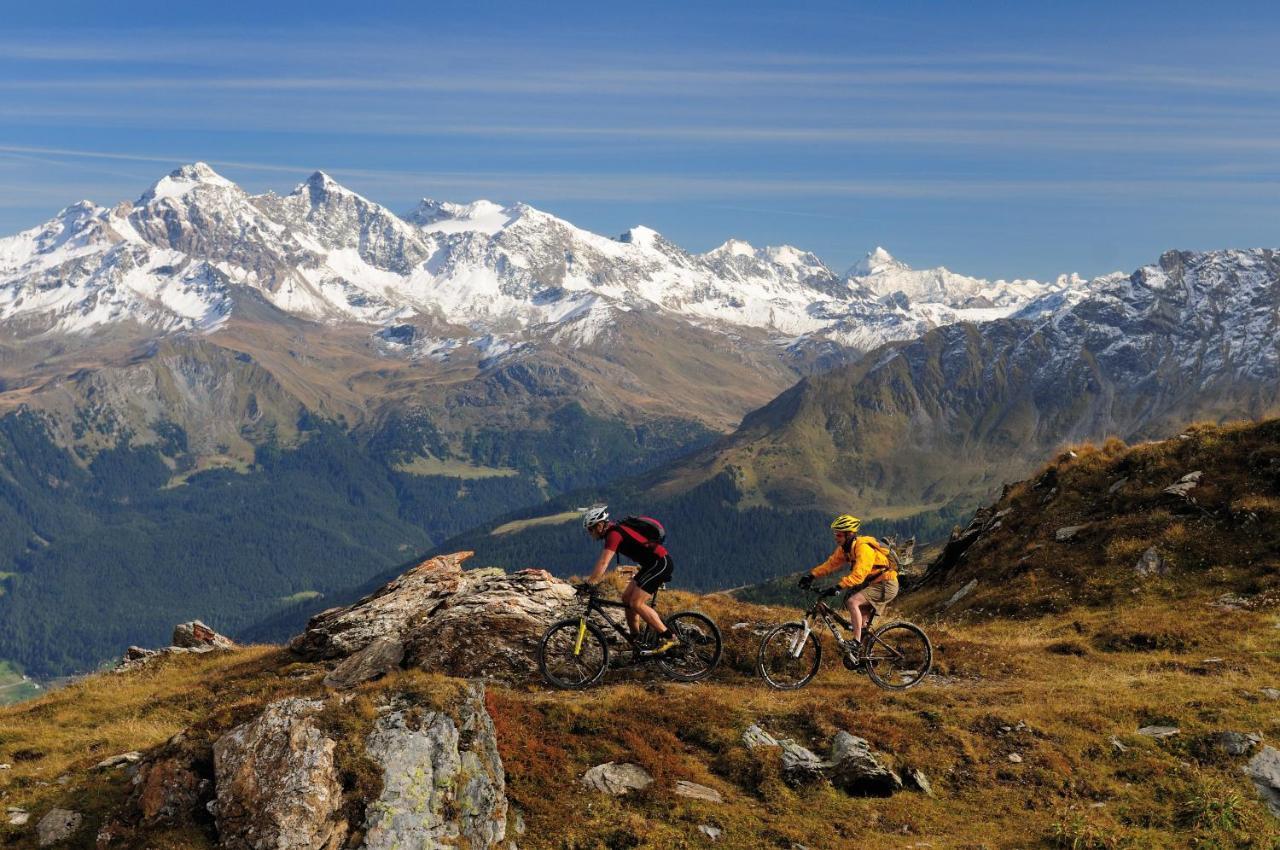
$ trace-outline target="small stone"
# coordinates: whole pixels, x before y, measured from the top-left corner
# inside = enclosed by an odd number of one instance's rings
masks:
[[[1268,687],[1263,687],[1260,692],[1269,699],[1274,700],[1280,700],[1280,689]],[[8,765],[0,765],[0,768],[6,768]]]
[[[136,751],[132,751],[107,758],[95,765],[94,770],[107,770],[122,767],[126,765],[138,763],[141,759],[141,753]]]
[[[749,749],[755,749],[762,746],[773,747],[780,746],[780,742],[756,724],[752,724],[744,732],[742,737],[745,744]]]
[[[825,770],[828,766],[815,753],[791,740],[780,741],[783,752],[781,762],[783,780],[794,787],[820,782],[825,778]]]
[[[970,593],[975,589],[978,583],[978,579],[973,579],[958,590],[944,603],[943,608],[948,609]]]
[[[1019,764],[1023,762],[1023,758],[1020,754],[1015,752],[1016,753],[1010,753],[1007,757],[1008,761],[1015,764]]]
[[[1166,563],[1159,553],[1156,547],[1152,546],[1145,551],[1134,568],[1135,573],[1141,576],[1163,575],[1168,572]]]
[[[1137,734],[1157,739],[1165,739],[1180,734],[1180,729],[1177,727],[1161,725],[1149,725],[1139,729]]]
[[[1128,751],[1129,747],[1124,744],[1114,735],[1110,740],[1111,745],[1119,752],[1123,753]]]
[[[1055,539],[1059,542],[1064,542],[1072,539],[1086,526],[1082,525],[1076,526],[1068,526],[1057,529],[1055,533]]]
[[[1111,484],[1108,489],[1108,494],[1114,494],[1128,482],[1127,476],[1126,478],[1121,478]]]
[[[610,761],[592,768],[585,773],[581,780],[584,785],[595,790],[614,796],[621,796],[633,790],[643,790],[653,783],[653,777],[639,765],[627,763],[617,763]]]
[[[909,768],[906,772],[906,784],[910,787],[914,788],[930,798],[935,798],[935,794],[929,781],[926,775],[923,771],[916,768]]]
[[[723,833],[722,830],[714,826],[705,824],[699,825],[698,829],[712,841],[717,841]]]
[[[680,780],[675,783],[674,792],[680,796],[716,803],[723,803],[723,798],[719,791],[713,788],[684,780]]]
[[[901,789],[904,784],[900,776],[886,764],[883,757],[871,750],[870,744],[866,740],[841,730],[833,737],[830,757],[827,764],[830,770],[832,782],[836,787],[851,795],[887,797]]]
[[[7,817],[6,819],[8,824],[14,826],[22,826],[27,824],[30,819],[30,814],[26,810],[19,808],[13,807],[7,809],[6,813]]]
[[[732,625],[731,628],[733,630],[740,630],[750,628],[752,624],[745,622],[740,622]]]
[[[37,836],[38,846],[45,847],[66,840],[77,832],[83,821],[83,817],[79,812],[58,808],[53,808],[37,823]]]
[[[0,764],[0,770],[11,770],[12,768],[13,767],[9,764],[5,763],[4,764]]]
[[[1244,756],[1249,754],[1260,744],[1262,739],[1258,733],[1244,733],[1228,731],[1220,731],[1210,736],[1209,741],[1213,747],[1230,756]]]
[[[1196,471],[1183,476],[1179,481],[1168,487],[1164,488],[1163,493],[1183,498],[1188,498],[1189,492],[1198,485],[1202,476],[1202,472]]]

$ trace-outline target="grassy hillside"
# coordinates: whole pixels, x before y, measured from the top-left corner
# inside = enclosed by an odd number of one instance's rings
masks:
[[[10,662],[0,661],[0,705],[8,704],[22,701],[38,695],[40,691],[39,686],[25,677]]]
[[[906,694],[888,694],[831,662],[809,688],[791,694],[770,691],[748,673],[756,637],[732,624],[780,621],[795,613],[739,603],[725,596],[667,598],[671,606],[696,605],[719,619],[729,642],[725,667],[711,682],[681,686],[612,672],[603,686],[582,695],[490,686],[488,696],[507,776],[507,793],[527,825],[521,848],[679,848],[706,844],[697,827],[705,823],[723,829],[722,846],[749,848],[874,846],[1123,848],[1270,847],[1280,840],[1280,822],[1270,816],[1240,768],[1242,760],[1217,750],[1213,735],[1222,730],[1257,731],[1271,744],[1280,736],[1280,719],[1262,689],[1280,683],[1273,611],[1242,610],[1187,620],[1184,610],[1213,600],[1206,588],[1193,588],[1179,602],[1146,590],[1123,609],[1084,608],[1027,618],[992,618],[970,624],[927,618],[937,650],[936,675]],[[89,823],[70,847],[92,847],[95,830],[128,793],[130,780],[121,773],[90,770],[102,758],[131,749],[156,746],[194,723],[186,745],[200,746],[255,713],[257,707],[286,694],[322,694],[323,666],[297,663],[276,648],[263,646],[224,655],[173,659],[143,674],[97,676],[0,713],[0,760],[14,764],[0,779],[6,803],[39,815],[56,804],[84,812]],[[864,737],[898,767],[923,770],[936,797],[905,790],[888,799],[855,799],[824,785],[793,790],[782,781],[776,752],[746,750],[740,734],[752,722],[819,751],[840,728]],[[658,779],[651,790],[618,800],[587,791],[576,781],[588,768],[608,760],[635,761]],[[449,691],[450,679],[408,671],[358,689],[349,705],[353,717],[391,691],[416,693],[426,703]],[[1157,648],[1096,649],[1089,638],[1111,629],[1178,629],[1185,643]],[[214,847],[210,824],[204,821],[137,839],[156,849]],[[679,778],[711,786],[725,797],[721,805],[678,797],[670,789]],[[0,825],[5,846],[34,847],[31,829]],[[1136,733],[1147,724],[1176,724],[1180,734],[1158,741]],[[1210,653],[1224,661],[1205,666]]]

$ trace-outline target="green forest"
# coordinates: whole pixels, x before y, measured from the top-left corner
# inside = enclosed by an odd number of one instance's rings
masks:
[[[421,476],[398,471],[397,462],[424,447],[425,433],[395,434],[393,425],[364,440],[323,421],[307,419],[303,442],[293,448],[262,444],[248,473],[218,469],[190,475],[173,487],[174,470],[189,466],[185,433],[172,425],[161,445],[131,446],[125,442],[84,462],[54,443],[41,416],[25,410],[0,418],[0,656],[38,679],[85,671],[119,655],[128,645],[165,646],[175,623],[197,618],[232,636],[299,606],[326,607],[344,591],[403,564],[466,529],[578,486],[645,469],[707,442],[711,434],[685,422],[637,428],[591,417],[573,405],[559,411],[550,431],[479,432],[467,438],[472,462],[518,468],[520,475],[488,478]],[[297,594],[321,594],[299,604]]]

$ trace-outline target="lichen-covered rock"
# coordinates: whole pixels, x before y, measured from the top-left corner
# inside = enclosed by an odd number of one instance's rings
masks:
[[[37,842],[39,847],[47,847],[69,839],[79,830],[83,822],[83,816],[77,812],[60,808],[53,808],[37,824]]]
[[[744,732],[742,737],[745,744],[749,749],[755,749],[759,747],[775,747],[780,746],[779,741],[756,724],[752,724]]]
[[[462,563],[474,553],[467,552],[429,559],[351,606],[327,610],[311,618],[305,632],[290,643],[291,650],[312,661],[349,657],[380,637],[402,638],[412,621],[427,616],[445,599],[457,591],[463,583]]]
[[[196,810],[209,787],[210,782],[196,773],[190,765],[175,757],[166,757],[142,763],[132,781],[134,789],[130,799],[131,806],[144,825],[171,824],[188,817]]]
[[[781,763],[783,780],[794,787],[821,782],[826,778],[827,764],[810,750],[791,740],[783,740],[779,742],[782,749]]]
[[[366,753],[383,768],[383,791],[379,798],[367,805],[364,850],[458,846],[485,848],[498,846],[505,837],[508,804],[505,795],[505,776],[498,752],[493,724],[484,706],[482,688],[472,687],[458,709],[458,722],[445,712],[429,712],[420,718],[405,709],[382,716],[366,742]]]
[[[212,807],[222,847],[228,850],[328,850],[342,846],[348,826],[341,818],[342,794],[334,763],[335,742],[323,733],[315,719],[324,704],[319,701],[291,697],[271,704],[256,719],[223,735],[213,744],[216,798]]]
[[[404,647],[404,658],[397,663],[469,678],[495,678],[512,681],[536,677],[536,648],[548,625],[563,617],[576,598],[572,587],[542,570],[523,570],[510,575],[498,569],[462,570],[461,565],[472,553],[464,552],[430,559],[351,607],[323,612],[312,619],[305,632],[291,643],[292,650],[310,660],[349,659],[330,675],[335,683],[385,667],[397,644]]]
[[[379,637],[357,652],[344,660],[325,677],[324,684],[329,687],[341,690],[350,688],[361,683],[381,676],[399,667],[404,655],[404,646],[398,639],[389,637]]]
[[[866,740],[840,730],[833,738],[829,762],[831,780],[836,787],[852,795],[886,797],[903,788],[902,779],[875,754]]]
[[[628,763],[616,763],[611,761],[589,769],[582,778],[582,784],[597,791],[615,796],[621,796],[633,790],[643,790],[653,783],[653,777],[639,765]]]

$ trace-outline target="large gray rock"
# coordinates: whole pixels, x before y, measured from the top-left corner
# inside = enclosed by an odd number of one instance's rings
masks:
[[[326,676],[323,682],[326,686],[341,690],[350,688],[383,675],[399,667],[404,655],[404,646],[398,639],[387,637],[379,637],[359,651],[345,659]]]
[[[53,808],[37,824],[37,838],[38,846],[45,847],[65,841],[73,836],[80,828],[83,822],[83,816],[77,812],[60,808]]]
[[[483,704],[483,688],[472,687],[458,710],[458,720],[443,712],[430,712],[419,718],[406,711],[395,711],[381,718],[366,742],[366,753],[383,768],[383,791],[378,800],[369,804],[363,849],[368,850],[465,846],[473,848],[494,848],[505,839],[508,804],[505,794],[505,778],[492,721]]]
[[[639,765],[627,763],[616,763],[611,761],[591,768],[584,775],[581,780],[584,785],[597,791],[615,796],[621,796],[633,790],[642,790],[653,784],[653,777]]]
[[[1219,731],[1209,736],[1207,742],[1210,747],[1230,756],[1239,757],[1249,755],[1260,745],[1262,738],[1258,733],[1245,733],[1230,731]]]
[[[1263,798],[1272,814],[1280,819],[1280,750],[1267,746],[1249,761],[1245,769]]]
[[[832,784],[851,795],[886,797],[903,788],[903,781],[897,773],[883,763],[871,749],[868,741],[839,730],[833,739],[829,762]]]
[[[576,597],[572,586],[541,570],[524,570],[509,575],[498,569],[464,571],[460,564],[473,554],[464,552],[430,559],[348,608],[332,609],[312,618],[305,633],[292,641],[290,648],[310,661],[352,657],[364,651],[369,654],[332,676],[345,680],[384,665],[396,644],[404,646],[403,666],[415,666],[456,676],[495,678],[512,681],[536,677],[535,651],[545,629],[563,616]],[[370,648],[379,640],[383,649]]]
[[[335,742],[324,734],[315,720],[324,703],[317,700],[290,698],[270,704],[258,718],[223,735],[213,744],[216,799],[211,807],[224,850],[333,850],[343,844],[349,827],[340,815],[343,799],[334,761]]]

